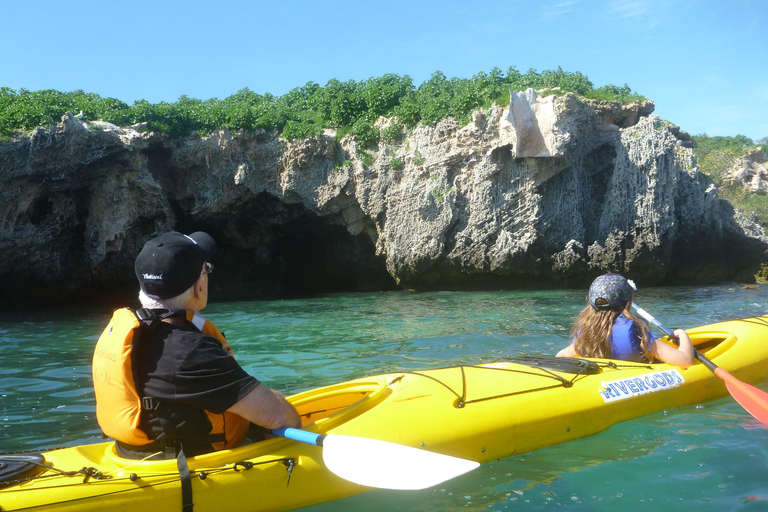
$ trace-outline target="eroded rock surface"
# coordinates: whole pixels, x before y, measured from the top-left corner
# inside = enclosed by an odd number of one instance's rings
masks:
[[[750,191],[759,195],[764,195],[768,194],[768,164],[764,153],[762,147],[757,147],[736,161],[729,173],[729,181],[734,185],[740,185]]]
[[[0,146],[0,213],[0,275],[4,283],[0,304],[67,297],[135,295],[132,261],[147,238],[168,229],[209,231],[220,243],[213,293],[224,299],[296,292],[405,288],[438,289],[584,285],[599,272],[619,270],[644,285],[749,280],[764,260],[768,239],[762,229],[719,199],[714,184],[696,169],[688,134],[652,115],[652,101],[625,106],[587,101],[572,95],[542,97],[531,90],[512,94],[509,106],[475,112],[471,123],[462,127],[449,118],[432,127],[420,126],[395,143],[364,150],[353,137],[337,141],[332,135],[290,142],[268,133],[221,133],[179,141],[105,123],[83,123],[68,114],[56,128],[38,130]]]

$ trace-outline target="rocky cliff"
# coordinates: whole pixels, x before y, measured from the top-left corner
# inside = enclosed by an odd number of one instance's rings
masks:
[[[510,106],[475,112],[472,122],[464,127],[449,119],[434,126],[421,126],[396,141],[366,150],[351,137],[337,141],[334,135],[289,142],[269,133],[220,133],[175,142],[157,134],[64,116],[61,124],[0,144],[0,251],[1,305],[67,299],[135,296],[136,286],[131,265],[146,239],[165,230],[208,230],[220,244],[212,293],[219,298],[257,297],[273,294],[405,288],[432,289],[583,286],[599,272],[619,270],[644,285],[750,280],[765,260],[768,239],[763,231],[718,197],[715,185],[696,169],[687,134],[652,115],[653,102],[626,106],[582,100],[572,95],[542,97],[530,90],[511,94]]]
[[[768,163],[762,147],[758,147],[738,159],[729,171],[727,176],[726,181],[735,186],[741,186],[747,190],[759,195],[764,195],[768,194]]]

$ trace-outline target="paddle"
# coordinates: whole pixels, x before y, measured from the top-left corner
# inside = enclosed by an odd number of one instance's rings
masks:
[[[728,390],[734,399],[748,412],[756,419],[768,425],[768,393],[737,379],[724,369],[718,366],[694,348],[694,353],[695,357],[717,376],[724,381]],[[632,307],[637,313],[649,322],[655,325],[671,339],[675,339],[674,334],[646,311],[633,302]]]
[[[403,490],[414,490],[427,488],[465,473],[478,467],[479,463],[472,461],[378,440],[351,436],[318,434],[298,429],[283,427],[272,431],[275,435],[308,444],[322,447],[323,460],[327,468],[336,475],[354,483],[370,487]]]

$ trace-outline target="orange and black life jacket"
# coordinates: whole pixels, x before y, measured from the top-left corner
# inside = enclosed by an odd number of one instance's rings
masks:
[[[141,396],[140,388],[135,381],[132,354],[141,338],[152,322],[160,321],[159,317],[150,310],[139,310],[135,313],[126,307],[115,311],[111,320],[98,340],[93,357],[93,377],[97,406],[97,421],[106,435],[129,445],[140,447],[154,443],[139,426],[142,408],[156,408],[158,402],[151,397]],[[226,411],[220,414],[204,411],[212,426],[207,439],[215,451],[240,445],[244,440],[250,424],[244,417]],[[185,318],[204,334],[217,338],[229,356],[233,355],[231,348],[221,332],[209,321],[198,313],[187,310]],[[167,438],[169,433],[165,427]]]

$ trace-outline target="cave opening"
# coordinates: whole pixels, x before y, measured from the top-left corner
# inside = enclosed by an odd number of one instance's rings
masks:
[[[396,290],[398,286],[386,269],[384,257],[375,255],[375,244],[367,234],[351,235],[339,218],[320,216],[297,203],[286,203],[265,192],[238,205],[236,211],[206,219],[183,219],[175,228],[186,233],[201,230],[208,232],[216,239],[219,249],[214,261],[216,275],[210,281],[211,294],[218,299],[232,300],[314,295],[328,293]]]

